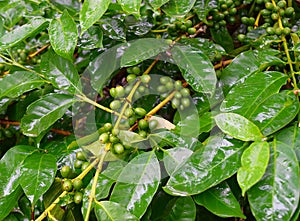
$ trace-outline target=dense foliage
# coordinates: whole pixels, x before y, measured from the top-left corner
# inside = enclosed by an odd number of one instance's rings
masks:
[[[297,220],[299,215],[300,177],[299,169],[300,151],[299,108],[300,35],[299,26],[300,11],[297,0],[116,0],[47,0],[0,0],[0,220],[175,220],[276,220],[280,221]]]

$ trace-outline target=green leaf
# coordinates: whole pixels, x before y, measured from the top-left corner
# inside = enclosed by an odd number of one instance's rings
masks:
[[[84,72],[83,76],[88,76],[91,78],[91,82],[92,86],[96,91],[101,92],[102,92],[102,90],[103,86],[106,82],[116,70],[120,68],[120,60],[122,55],[123,55],[125,48],[125,44],[118,45],[101,54],[97,57],[91,62]]]
[[[26,24],[13,30],[12,31],[5,34],[0,38],[0,51],[2,51],[11,47],[17,44],[26,38],[34,36],[42,30],[45,29],[48,24],[47,20],[43,18],[38,18],[36,17],[31,20]]]
[[[269,144],[266,142],[254,142],[246,149],[242,155],[241,160],[241,168],[238,170],[237,175],[237,180],[242,190],[242,195],[243,197],[248,189],[249,189],[259,181],[263,176],[265,172],[268,165],[270,153],[269,148]]]
[[[197,0],[169,0],[169,2],[162,7],[162,10],[168,15],[172,17],[182,17],[186,15],[193,7],[196,1]]]
[[[103,42],[102,44],[103,38],[103,32],[101,28],[97,26],[92,26],[85,32],[84,32],[79,40],[79,46],[84,49],[90,49],[99,48],[103,48]]]
[[[137,64],[145,60],[152,58],[162,52],[164,52],[169,48],[169,44],[164,40],[157,39],[151,38],[142,38],[144,39],[139,39],[135,41],[128,43],[128,47],[126,48],[124,53],[121,59],[121,66],[123,67],[132,66]]]
[[[71,94],[80,93],[82,89],[81,86],[80,78],[79,76],[76,68],[72,62],[64,58],[59,56],[54,52],[50,49],[47,53],[42,56],[41,69],[45,76],[53,85],[55,87],[62,90],[65,90],[71,93]]]
[[[21,174],[20,183],[26,195],[34,206],[39,199],[50,187],[55,177],[56,171],[56,158],[49,154],[35,152],[27,157],[24,162],[21,169]]]
[[[294,125],[281,130],[279,132],[276,136],[277,140],[288,145],[292,148],[293,148],[297,156],[298,162],[300,162],[300,132],[299,128],[297,124],[294,124]]]
[[[5,217],[9,215],[9,214],[15,207],[20,197],[22,196],[23,192],[21,187],[19,185],[15,190],[8,195],[5,196],[1,195],[0,198],[0,212],[1,210],[0,216],[0,220],[6,220]],[[2,177],[1,178],[2,180]]]
[[[229,186],[226,182],[223,182],[218,185],[209,189],[202,193],[194,196],[194,199],[197,204],[203,206],[208,210],[217,216],[226,218],[229,217],[239,217],[245,219],[247,219],[246,218],[241,209],[241,207],[239,203],[232,192]]]
[[[142,0],[118,0],[117,2],[121,5],[122,9],[128,14],[132,14],[136,16],[137,17],[141,16],[140,15],[140,9]]]
[[[60,118],[62,117],[67,110],[75,101],[73,96],[64,94],[49,94],[34,102],[28,106],[26,114],[21,121],[21,126],[23,133],[27,136],[31,136],[36,137],[42,132],[46,130],[54,123]]]
[[[164,189],[168,193],[172,195],[183,196],[198,194],[204,191],[230,177],[237,171],[240,166],[240,157],[247,143],[242,142],[225,136],[222,134],[211,136],[206,142],[207,144],[202,148],[194,153],[179,167],[173,172]]]
[[[128,211],[118,203],[109,201],[102,201],[100,202],[96,202],[95,207],[95,213],[98,220],[113,221],[122,220],[134,221],[138,221],[139,219]]]
[[[163,160],[165,168],[169,175],[171,175],[176,169],[179,165],[185,162],[185,160],[191,156],[193,152],[190,149],[178,147],[177,148],[173,148],[165,151]]]
[[[153,197],[156,192],[160,182],[160,166],[154,152],[146,152],[139,155],[132,160],[124,167],[112,192],[110,199],[110,201],[118,202],[118,203],[126,208],[133,214],[139,218],[145,213]]]
[[[76,24],[73,20],[73,19],[69,14],[67,10],[65,10],[61,16],[60,18],[54,19],[51,22],[48,29],[50,42],[55,52],[59,55],[67,59],[72,60],[75,48],[76,48],[78,35]]]
[[[165,209],[162,220],[166,221],[174,221],[195,220],[196,218],[196,207],[192,197],[188,196],[186,197],[177,197],[170,201],[168,203]]]
[[[223,87],[223,91],[224,91],[226,95],[231,87],[239,83],[243,83],[247,77],[248,77],[256,71],[261,70],[269,66],[283,64],[281,60],[275,56],[280,52],[272,49],[266,49],[261,51],[255,51],[257,50],[252,51],[250,50],[242,53],[235,57],[231,63],[223,70],[220,79]]]
[[[254,123],[250,121],[246,118],[238,114],[232,113],[222,113],[220,114],[219,114],[214,117],[217,125],[223,132],[237,139],[245,141],[261,141],[264,137],[259,129]]]
[[[208,112],[204,113],[204,114],[200,116],[199,120],[200,126],[199,134],[206,132],[208,132],[212,130],[212,128],[216,125],[214,119],[213,121],[213,116],[211,112]]]
[[[300,190],[299,167],[295,152],[290,146],[278,141],[275,138],[271,145],[271,152],[269,164],[263,178],[247,192],[251,210],[256,220],[269,221],[275,221],[290,220],[290,219],[297,208],[299,201]]]
[[[231,35],[226,27],[220,27],[220,29],[216,29],[212,28],[211,27],[210,32],[214,41],[218,44],[222,46],[226,51],[226,52],[230,52],[234,49],[234,45],[233,40],[231,36]]]
[[[32,73],[27,71],[18,71],[11,74],[7,75],[3,78],[0,79],[0,98],[4,97],[15,98],[21,95],[26,92],[30,91],[37,88],[41,86],[45,83],[45,80],[44,80],[35,74]]]
[[[3,197],[10,195],[19,185],[19,183],[21,175],[21,168],[23,163],[27,156],[28,156],[33,153],[36,149],[34,147],[30,146],[22,145],[17,145],[19,146],[15,146],[8,150],[2,158],[0,162],[1,179],[0,180],[0,196]]]
[[[85,0],[83,4],[80,12],[79,15],[81,30],[81,36],[83,32],[84,32],[89,28],[96,22],[101,18],[108,8],[110,3],[111,3],[111,0]]]
[[[108,17],[104,18],[101,18],[101,26],[103,30],[104,34],[104,36],[107,36],[112,39],[125,42],[126,40],[126,27],[124,23],[124,20],[119,17]]]
[[[166,3],[170,1],[168,0],[148,0],[147,2],[150,4],[153,9],[157,9],[164,5]]]
[[[245,117],[249,117],[257,108],[264,101],[273,94],[278,92],[282,86],[287,82],[288,76],[282,73],[273,71],[268,71],[264,72],[260,72],[252,75],[246,79],[244,83],[237,85],[231,89],[225,99],[222,103],[220,109],[223,112],[233,112],[241,115]]]
[[[256,124],[260,129],[265,136],[272,134],[285,126],[294,119],[297,115],[299,111],[299,102],[297,98],[292,91],[284,91],[273,95],[259,105],[251,116],[252,122]]]
[[[200,50],[193,48],[185,46],[174,46],[171,50],[172,55],[175,62],[180,69],[182,73],[184,78],[195,91],[200,92],[211,94],[214,94],[217,80],[214,68],[208,57]]]
[[[193,9],[194,9],[200,21],[206,21],[206,18],[209,13],[210,10],[218,7],[217,1],[215,0],[202,0],[200,1],[196,1],[196,2]]]

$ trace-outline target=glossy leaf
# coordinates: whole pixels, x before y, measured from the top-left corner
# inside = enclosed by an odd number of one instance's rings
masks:
[[[174,200],[169,201],[165,209],[162,219],[166,221],[179,221],[195,220],[196,216],[196,207],[192,197],[188,196],[186,197],[179,197],[172,199]]]
[[[54,87],[59,88],[57,89],[65,90],[73,94],[82,92],[81,91],[81,85],[80,78],[79,76],[76,68],[72,62],[64,58],[59,56],[54,52],[51,50],[42,56],[42,63],[41,65],[42,71],[47,79],[52,83]]]
[[[169,48],[169,44],[164,40],[157,39],[151,38],[145,38],[143,39],[139,39],[131,43],[129,43],[127,48],[126,48],[124,53],[121,59],[121,66],[124,67],[136,65],[142,61],[152,58],[160,53],[165,51]]]
[[[283,61],[276,57],[279,52],[275,50],[271,49],[266,49],[261,51],[252,51],[250,50],[242,53],[235,57],[231,63],[223,70],[220,78],[224,91],[227,95],[227,93],[231,87],[239,83],[243,83],[247,77],[248,77],[256,71],[263,70],[267,67],[272,65],[276,65],[283,64]]]
[[[231,52],[234,48],[234,43],[232,38],[227,28],[225,27],[221,27],[218,29],[210,29],[210,31],[214,41],[218,44],[222,46],[226,51],[227,52]]]
[[[154,152],[146,152],[139,155],[132,160],[126,165],[122,171],[114,188],[111,194],[110,201],[117,202],[129,210],[133,214],[139,218],[145,213],[153,197],[156,192],[159,185],[160,179],[160,166]],[[134,171],[134,173],[131,172]]]
[[[76,24],[73,20],[73,19],[69,14],[67,10],[65,10],[61,16],[60,18],[54,19],[51,22],[48,29],[50,42],[55,52],[59,55],[67,59],[72,60],[73,54],[77,44],[78,33],[77,29]]]
[[[211,94],[214,94],[217,80],[214,68],[207,56],[201,51],[197,49],[185,46],[174,46],[171,51],[174,60],[177,65],[180,69],[184,78],[195,91],[200,92]]]
[[[154,8],[152,9],[157,9],[164,5],[166,3],[170,1],[168,0],[148,0],[149,4]]]
[[[25,135],[29,136],[33,136],[35,137],[47,129],[60,118],[62,117],[67,110],[75,101],[73,96],[64,94],[49,94],[34,102],[28,106],[26,114],[22,119],[21,123],[21,127]]]
[[[238,114],[232,113],[223,113],[216,115],[214,118],[218,127],[225,133],[237,139],[245,141],[260,141],[264,138],[261,132],[257,126],[246,118]]]
[[[109,201],[99,201],[101,202],[96,202],[95,207],[95,213],[98,220],[113,221],[119,220],[134,221],[138,221],[139,219],[128,211],[123,206],[118,203]]]
[[[276,136],[276,139],[281,142],[284,143],[294,149],[295,152],[297,156],[298,162],[300,162],[300,130],[297,124],[295,124],[291,126],[281,130],[279,132]]]
[[[3,78],[0,79],[0,98],[4,97],[15,98],[21,95],[26,92],[30,91],[37,88],[41,86],[45,83],[45,80],[44,80],[35,74],[32,73],[27,71],[18,71],[11,74],[7,75]]]
[[[215,215],[226,218],[229,217],[239,217],[244,219],[246,218],[241,209],[241,207],[238,201],[235,197],[231,190],[229,185],[225,182],[223,182],[218,185],[209,189],[202,193],[194,196],[194,199],[197,204],[203,206]]]
[[[167,15],[171,16],[175,16],[182,17],[188,13],[193,7],[196,1],[197,0],[170,0],[169,2],[162,7],[162,9]]]
[[[89,28],[96,22],[101,18],[108,8],[108,7],[111,2],[110,0],[85,0],[80,11],[79,15],[81,30],[81,36],[83,32],[84,32]]]
[[[49,189],[55,177],[56,169],[56,158],[49,154],[45,154],[36,152],[28,156],[25,160],[22,166],[21,171],[22,176],[19,181],[26,195],[33,205],[37,202],[42,195]]]
[[[182,148],[178,147],[179,148],[173,148],[165,151],[163,160],[165,168],[169,175],[171,175],[176,169],[179,165],[185,162],[185,160],[191,156],[193,152],[189,149],[185,148]]]
[[[124,42],[126,41],[126,28],[124,22],[121,18],[117,17],[112,17],[114,18],[108,17],[106,18],[102,18],[101,21],[101,26],[103,30],[105,36],[107,36],[112,39]]]
[[[79,47],[86,49],[103,48],[103,43],[102,45],[103,37],[103,32],[101,28],[97,26],[92,26],[85,32],[84,32],[79,40]]]
[[[22,196],[23,192],[21,187],[19,185],[15,190],[8,195],[5,196],[1,195],[0,198],[0,212],[1,210],[0,216],[0,220],[6,220],[5,218],[15,207],[20,197]],[[2,177],[1,178],[2,180]]]
[[[211,136],[204,147],[194,153],[179,167],[173,172],[164,189],[168,193],[172,195],[183,196],[198,194],[218,184],[224,180],[232,176],[237,171],[240,166],[240,157],[244,149],[247,144],[243,142],[230,138],[226,137],[222,134]]]
[[[269,149],[269,144],[266,142],[254,142],[246,149],[242,155],[241,160],[241,167],[238,171],[237,176],[237,180],[242,190],[242,195],[244,196],[247,190],[249,189],[259,181],[263,176],[265,172],[268,165],[270,152]]]
[[[285,126],[295,118],[299,111],[299,103],[298,99],[293,92],[289,91],[284,91],[280,93],[273,95],[259,105],[251,116],[251,120],[257,125],[265,136],[272,134]]]
[[[13,30],[12,31],[5,34],[0,38],[0,51],[7,49],[17,44],[26,38],[34,36],[42,30],[45,29],[48,24],[47,20],[43,18],[33,18],[33,19],[29,21],[30,22]]]
[[[208,132],[212,130],[212,128],[216,125],[211,112],[207,112],[205,113],[201,116],[200,116],[199,120],[200,126],[199,134],[206,132]]]
[[[256,219],[264,221],[267,220],[275,221],[290,220],[294,212],[297,208],[299,200],[300,190],[299,167],[295,152],[290,146],[275,140],[272,142],[270,160],[266,172],[261,180],[248,191],[248,197],[252,212]]]
[[[206,18],[208,14],[211,9],[217,8],[218,5],[216,0],[199,0],[195,2],[194,9],[200,21],[206,21]]]
[[[130,14],[134,14],[132,15],[139,16],[140,14],[140,9],[142,0],[118,0],[117,2],[120,4],[122,8],[125,12],[125,13]]]
[[[0,173],[1,177],[0,182],[0,197],[4,197],[10,195],[19,185],[19,183],[21,175],[21,168],[23,163],[27,156],[28,156],[33,153],[36,149],[34,147],[30,146],[23,145],[19,145],[13,147],[7,151],[0,161]]]
[[[287,75],[280,72],[272,72],[266,71],[268,72],[261,72],[254,74],[247,78],[243,84],[239,84],[232,88],[229,92],[225,99],[222,103],[220,109],[223,112],[233,112],[241,115],[245,117],[249,117],[256,109],[259,105],[259,104],[263,102],[269,97],[273,94],[278,92],[280,89],[286,82],[288,78]]]

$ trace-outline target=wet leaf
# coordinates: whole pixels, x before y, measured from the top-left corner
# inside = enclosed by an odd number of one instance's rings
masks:
[[[202,192],[218,184],[224,180],[232,176],[237,171],[240,166],[240,158],[243,151],[247,144],[243,142],[230,138],[225,137],[222,133],[218,135],[212,136],[205,142],[207,144],[202,148],[195,152],[179,167],[173,172],[164,189],[168,194],[180,196],[194,195]]]
[[[225,182],[223,182],[218,185],[209,189],[202,193],[194,196],[194,199],[197,204],[203,206],[211,212],[217,216],[226,218],[229,217],[239,217],[245,219],[247,219],[246,218],[241,209],[241,207],[238,201],[235,197],[231,190],[229,185]]]
[[[78,33],[77,29],[76,24],[73,20],[73,19],[69,14],[67,10],[65,10],[61,16],[60,18],[54,19],[51,22],[48,29],[50,42],[55,52],[59,55],[67,59],[72,60],[74,51],[76,47],[77,43]]]
[[[227,28],[225,27],[220,27],[220,29],[215,29],[211,28],[210,31],[214,41],[218,44],[222,46],[226,51],[227,52],[229,52],[233,50],[234,48],[233,40]]]
[[[128,14],[132,14],[138,17],[139,15],[140,17],[140,12],[141,2],[143,1],[139,0],[118,0],[117,2],[121,5],[122,9]]]
[[[242,155],[241,160],[241,167],[238,171],[237,176],[237,180],[242,190],[242,195],[244,196],[247,190],[249,189],[259,181],[263,176],[265,172],[268,165],[270,152],[269,149],[269,144],[266,142],[254,142],[246,149]]]
[[[237,139],[245,141],[260,141],[264,138],[260,130],[254,123],[250,121],[246,118],[238,114],[232,113],[223,113],[216,115],[214,118],[218,127],[225,133]]]
[[[169,175],[171,175],[176,169],[179,165],[185,162],[185,160],[191,156],[193,152],[190,149],[178,147],[179,148],[175,148],[169,149],[164,152],[164,156],[163,160],[165,168]]]
[[[278,72],[273,72],[267,71],[265,72],[260,72],[252,75],[246,79],[244,83],[237,85],[231,89],[225,99],[222,103],[220,109],[223,112],[233,112],[241,115],[245,117],[249,117],[258,107],[258,106],[273,94],[279,92],[280,88],[285,84],[288,78],[285,74]]]
[[[169,48],[169,44],[164,40],[157,39],[151,38],[145,38],[143,39],[139,39],[135,41],[129,43],[127,48],[126,48],[124,53],[121,59],[121,66],[124,67],[136,65],[142,61],[152,58],[162,52],[164,52]]]
[[[200,124],[200,128],[199,133],[200,134],[204,132],[207,132],[211,131],[212,128],[216,125],[211,112],[208,112],[204,113],[204,114],[200,116],[199,120]]]
[[[21,127],[25,135],[35,137],[47,129],[60,118],[61,118],[68,109],[75,101],[73,96],[64,94],[49,94],[30,104],[27,109],[26,115],[22,118],[21,123]]]
[[[27,157],[24,162],[21,169],[21,173],[22,175],[19,181],[26,195],[34,206],[39,199],[50,187],[55,177],[56,169],[56,158],[49,154],[35,152]]]
[[[167,15],[176,17],[182,17],[186,15],[193,7],[196,1],[197,0],[169,0],[168,3],[163,6],[162,9]]]
[[[103,43],[102,45],[103,37],[103,32],[101,28],[100,27],[92,26],[85,32],[84,32],[79,40],[79,47],[86,49],[103,48]]]
[[[42,61],[41,65],[42,71],[47,79],[57,88],[63,90],[65,90],[71,93],[71,94],[80,93],[82,89],[79,75],[76,68],[72,62],[62,57],[61,57],[51,50],[50,49],[47,53],[42,56]]]
[[[28,156],[33,153],[36,149],[34,147],[30,146],[23,145],[19,145],[13,147],[7,151],[0,161],[0,171],[1,176],[0,183],[0,197],[4,197],[10,195],[19,185],[19,183],[21,175],[21,168],[23,163],[27,156]]]
[[[101,18],[108,8],[108,7],[111,2],[110,0],[85,0],[80,11],[79,15],[81,30],[81,36],[83,32],[84,32],[89,28],[96,22]]]
[[[280,52],[272,49],[266,49],[261,51],[255,51],[257,50],[252,51],[250,50],[242,53],[235,57],[231,63],[223,70],[220,78],[222,85],[224,93],[227,94],[230,88],[235,85],[239,83],[244,83],[245,79],[255,72],[255,71],[262,70],[267,67],[273,65],[284,64],[281,60],[275,56]]]
[[[18,71],[11,74],[7,75],[3,78],[0,79],[0,98],[4,97],[15,98],[21,95],[26,92],[30,91],[37,88],[41,86],[45,83],[45,80],[44,80],[35,74],[32,73],[27,71]]]
[[[113,221],[118,220],[138,221],[139,219],[128,211],[128,210],[118,203],[109,201],[99,201],[101,202],[96,202],[95,207],[95,213],[98,220]]]
[[[299,111],[299,103],[298,99],[293,92],[289,91],[284,91],[273,95],[259,105],[250,117],[253,123],[257,125],[265,136],[272,134],[285,126],[294,119],[297,115]]]
[[[208,14],[211,9],[217,8],[218,5],[216,0],[200,0],[196,1],[195,6],[194,4],[194,9],[200,21],[206,21],[206,18]]]
[[[111,17],[106,17],[108,18],[102,18],[101,21],[101,26],[103,30],[105,36],[107,36],[112,39],[124,42],[126,41],[126,28],[124,22],[121,18],[115,17],[109,18]]]
[[[23,40],[29,37],[35,36],[38,33],[44,29],[45,29],[48,24],[47,20],[43,18],[33,18],[33,19],[28,22],[28,23],[13,30],[12,31],[5,34],[0,38],[0,51],[7,49],[17,44]]]
[[[252,213],[257,220],[268,221],[275,221],[290,220],[294,212],[297,208],[299,200],[300,190],[299,167],[294,150],[287,145],[275,139],[270,145],[271,147],[271,151],[270,160],[266,172],[261,180],[248,191],[248,197]]]
[[[174,200],[169,201],[165,209],[162,220],[168,221],[195,220],[196,216],[196,207],[192,197],[188,196],[186,197],[179,197],[172,199]]]
[[[180,69],[182,73],[184,78],[195,91],[200,92],[207,93],[211,95],[215,93],[216,81],[217,81],[215,71],[208,57],[200,50],[193,48],[185,46],[174,46],[171,51],[173,57],[176,64]]]
[[[5,218],[15,207],[20,197],[22,196],[23,192],[21,187],[19,185],[15,190],[8,195],[5,196],[1,195],[0,198],[0,212],[1,210],[0,216],[0,220],[6,220]]]
[[[126,165],[122,171],[114,188],[111,194],[110,201],[118,202],[118,203],[126,208],[133,214],[139,218],[145,213],[153,197],[156,192],[159,185],[160,179],[160,166],[154,152],[146,152],[139,155],[132,160]],[[133,174],[132,171],[136,171]]]
[[[168,0],[148,0],[149,4],[155,9],[157,9],[164,5],[166,3],[170,1]]]

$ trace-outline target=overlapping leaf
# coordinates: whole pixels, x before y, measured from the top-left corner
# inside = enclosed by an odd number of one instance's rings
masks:
[[[243,142],[230,138],[225,137],[222,133],[218,135],[212,136],[206,142],[207,144],[202,148],[194,153],[179,167],[173,172],[164,189],[168,193],[174,195],[181,196],[194,195],[203,192],[211,187],[216,185],[234,174],[240,166],[240,158],[244,149],[247,144]]]
[[[0,196],[0,212],[1,210],[0,216],[0,220],[4,220],[7,215],[15,208],[17,202],[23,193],[22,189],[19,185],[15,190],[8,195],[4,196]]]
[[[250,145],[244,152],[241,158],[241,163],[242,165],[237,174],[237,180],[242,190],[242,195],[244,196],[246,191],[252,187],[254,185],[261,179],[265,172],[269,161],[269,144],[265,141],[263,142],[255,142]]]
[[[132,14],[136,16],[139,16],[140,14],[140,9],[142,0],[118,0],[118,2],[121,6],[124,11],[128,14]]]
[[[69,15],[68,11],[65,10],[61,16],[60,18],[52,20],[49,26],[49,37],[51,45],[56,53],[61,56],[67,59],[72,60],[73,55],[75,48],[77,44],[78,33],[77,29],[76,24],[73,20],[73,18]]]
[[[193,7],[196,1],[197,0],[170,0],[169,2],[162,7],[162,9],[167,15],[171,16],[175,16],[182,17],[188,13]]]
[[[153,197],[156,192],[159,185],[160,179],[160,168],[159,163],[154,153],[155,152],[147,152],[137,156],[126,165],[122,171],[114,188],[111,194],[110,201],[117,202],[128,210],[137,217],[140,218],[146,211]]]
[[[139,39],[135,41],[129,43],[121,59],[121,66],[123,67],[135,65],[141,62],[150,58],[152,58],[162,52],[164,52],[169,48],[169,44],[164,40],[152,38],[142,38],[144,39]]]
[[[278,92],[282,86],[286,83],[288,77],[282,73],[273,71],[268,71],[264,72],[260,72],[252,75],[246,79],[244,83],[237,85],[231,89],[226,97],[222,103],[220,109],[224,112],[233,112],[241,115],[247,118],[254,112],[260,103],[264,101],[273,94]]]
[[[196,207],[192,197],[188,196],[184,197],[174,198],[173,200],[169,201],[164,212],[163,216],[163,220],[168,221],[188,220],[195,220],[196,216]]]
[[[17,44],[26,38],[34,36],[46,27],[48,24],[47,20],[43,18],[37,18],[34,18],[28,22],[28,23],[13,30],[12,31],[5,34],[0,38],[0,51],[7,49]]]
[[[81,30],[81,34],[87,30],[89,28],[96,22],[101,18],[108,8],[108,7],[111,2],[110,0],[85,0],[82,6],[81,10],[79,14]]]
[[[159,8],[169,1],[170,0],[148,0],[149,4],[155,9],[158,9]]]
[[[42,56],[42,62],[41,66],[42,70],[45,75],[45,76],[56,88],[70,92],[71,94],[80,93],[81,91],[81,84],[79,76],[76,68],[72,62],[64,58],[59,56],[51,50]]]
[[[256,220],[269,221],[275,221],[290,220],[298,205],[300,192],[299,166],[297,160],[294,150],[289,146],[275,139],[272,143],[270,159],[266,172],[261,180],[248,191],[248,197],[252,212],[256,219]]]
[[[246,218],[242,212],[241,208],[238,201],[237,200],[234,195],[229,186],[226,182],[223,182],[218,185],[209,189],[202,193],[194,196],[194,199],[197,204],[203,206],[211,212],[216,215],[222,217],[239,217],[244,219]]]
[[[62,94],[49,94],[34,102],[28,106],[26,114],[22,119],[21,123],[21,127],[25,135],[30,136],[37,136],[41,133],[47,129],[60,118],[62,117],[67,110],[75,101],[74,97],[70,95]]]
[[[49,189],[55,177],[56,171],[56,158],[50,154],[46,154],[35,152],[26,158],[22,166],[21,171],[22,176],[19,181],[26,195],[34,206],[37,201],[42,195]]]
[[[214,68],[209,59],[203,52],[195,48],[184,46],[174,46],[171,51],[174,60],[176,64],[180,69],[184,78],[195,91],[200,92],[206,93],[211,95],[214,94],[217,80]]]
[[[214,41],[218,44],[222,46],[226,51],[227,52],[229,52],[233,50],[234,49],[234,45],[233,40],[227,28],[225,27],[221,27],[218,29],[210,29],[210,32],[212,36]]]
[[[225,133],[237,139],[245,141],[261,141],[264,137],[258,127],[252,122],[246,118],[238,114],[232,113],[223,113],[216,115],[214,118],[218,127]]]
[[[17,71],[12,74],[6,75],[6,77],[0,79],[0,98],[4,97],[15,98],[21,95],[26,92],[37,88],[41,86],[45,83],[45,80],[44,80],[35,74],[32,73],[27,71]]]

